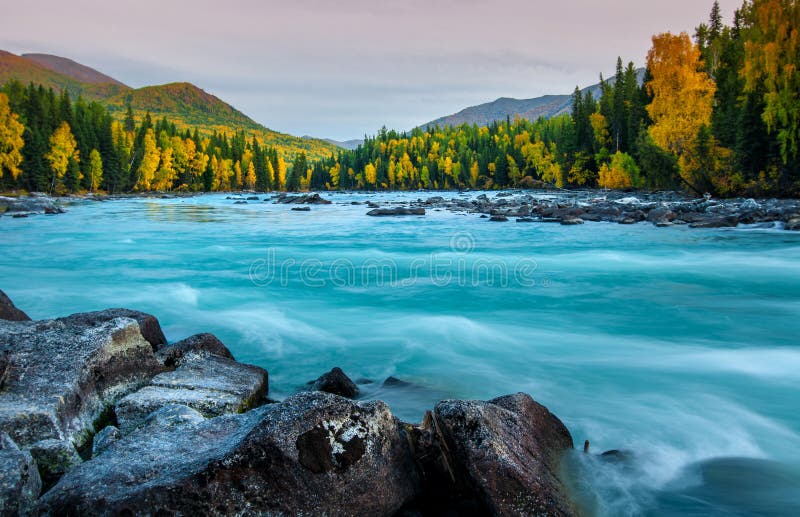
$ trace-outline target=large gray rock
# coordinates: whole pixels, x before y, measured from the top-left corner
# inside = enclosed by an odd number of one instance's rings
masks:
[[[408,442],[387,406],[381,402],[358,404],[336,396],[319,392],[306,392],[294,396],[282,403],[267,405],[240,415],[226,415],[203,422],[137,431],[110,446],[103,454],[72,470],[41,499],[40,512],[72,515],[141,514],[348,515],[392,515],[418,493],[418,478]]]
[[[95,425],[115,401],[143,385],[164,368],[155,360],[151,345],[142,336],[138,322],[129,318],[116,318],[96,321],[83,315],[76,315],[65,318],[32,322],[12,322],[0,320],[0,355],[6,355],[5,380],[0,391],[0,431],[6,431],[19,445],[24,447],[44,439],[70,440],[78,449],[95,433]]]
[[[424,208],[415,208],[396,207],[392,208],[376,208],[367,212],[367,216],[395,216],[418,215],[425,215],[426,212]]]
[[[573,448],[573,441],[569,432],[560,420],[526,394],[519,393],[488,401],[442,401],[434,408],[435,422],[445,441],[445,455],[456,482],[466,487],[485,506],[485,511],[493,515],[539,515],[560,516],[573,515],[574,511],[558,476],[560,456],[565,450]]]
[[[160,326],[158,319],[154,316],[149,314],[134,310],[121,308],[113,308],[100,311],[75,314],[69,317],[74,321],[89,325],[94,325],[120,317],[135,319],[139,325],[141,334],[152,346],[154,351],[157,351],[166,345],[167,341]]]
[[[64,213],[64,209],[57,205],[53,199],[43,195],[29,195],[31,196],[9,197],[0,196],[0,215],[4,212],[11,214],[53,214]]]
[[[31,318],[24,312],[16,307],[7,295],[0,289],[0,319],[12,321],[30,321]]]
[[[35,443],[27,448],[35,460],[43,484],[46,488],[53,485],[63,474],[72,468],[82,463],[82,460],[74,446],[70,442],[54,439],[46,439]]]
[[[268,375],[266,370],[255,366],[242,364],[229,359],[210,355],[192,354],[183,357],[181,364],[176,370],[160,374],[154,377],[149,385],[134,393],[129,394],[117,403],[115,411],[120,430],[124,432],[129,432],[139,426],[148,415],[161,408],[170,405],[185,405],[198,411],[206,417],[212,418],[227,413],[239,413],[256,406],[268,392]]]
[[[214,355],[233,360],[234,358],[229,349],[215,336],[209,333],[203,333],[194,335],[159,350],[156,355],[159,360],[166,366],[171,367],[177,366],[185,355],[192,353],[202,355]]]
[[[31,513],[41,490],[41,480],[34,460],[29,452],[20,450],[7,433],[0,433],[0,516],[27,515]]]
[[[100,454],[113,443],[121,438],[122,436],[118,428],[110,425],[105,427],[94,436],[92,446],[92,456],[94,457]]]

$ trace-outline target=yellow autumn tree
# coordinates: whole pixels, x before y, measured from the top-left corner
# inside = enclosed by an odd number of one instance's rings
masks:
[[[64,120],[50,137],[50,151],[44,156],[50,164],[53,175],[51,183],[51,192],[55,189],[57,181],[61,180],[67,172],[70,166],[70,161],[79,162],[79,154],[77,150],[77,144],[70,127],[68,123]]]
[[[99,189],[102,180],[103,172],[103,165],[101,156],[97,149],[93,149],[90,153],[89,160],[88,177],[90,185],[90,192]]]
[[[364,179],[368,186],[375,186],[377,179],[377,172],[376,168],[372,163],[368,163],[365,167],[364,172]]]
[[[612,157],[610,164],[603,164],[599,171],[598,185],[602,188],[612,189],[631,188],[629,187],[639,186],[640,181],[639,176],[640,171],[633,158],[626,153],[617,151]]]
[[[247,172],[245,176],[245,185],[248,190],[254,190],[256,181],[255,168],[253,161],[250,161],[247,167]]]
[[[692,148],[702,127],[710,127],[716,84],[702,69],[700,49],[694,44],[685,32],[678,35],[664,33],[653,37],[653,45],[648,54],[647,63],[653,78],[645,85],[653,99],[647,110],[653,122],[648,131],[656,145],[680,158]],[[681,166],[680,174],[688,185],[697,190],[693,171]]]
[[[145,134],[143,141],[143,155],[142,160],[137,171],[137,181],[135,187],[136,190],[144,191],[151,190],[156,171],[158,170],[161,154],[156,142],[156,138],[153,129],[148,129]]]
[[[266,171],[267,169],[266,179],[267,185],[272,185],[275,190],[279,190],[279,186],[277,185],[274,168],[271,160],[268,157],[266,160]]]
[[[470,170],[470,185],[472,188],[476,188],[478,183],[479,173],[480,172],[479,165],[477,161],[473,161]]]
[[[175,180],[177,177],[177,173],[174,167],[174,151],[172,147],[166,147],[161,153],[161,157],[159,166],[155,174],[151,187],[156,190],[171,190]]]
[[[24,131],[24,126],[18,119],[18,115],[12,112],[9,105],[8,98],[4,93],[0,93],[0,177],[3,177],[5,170],[9,173],[13,179],[17,178],[21,172],[19,166],[22,161],[22,156],[20,152],[24,145],[23,135]]]
[[[275,189],[278,190],[286,186],[287,165],[283,157],[279,155],[277,162],[277,170],[274,171],[274,179]]]

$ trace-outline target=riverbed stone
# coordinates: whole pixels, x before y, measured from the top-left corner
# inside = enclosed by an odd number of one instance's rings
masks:
[[[418,208],[395,207],[391,208],[376,208],[367,212],[367,216],[402,216],[421,215],[425,215],[426,212],[424,208]]]
[[[191,407],[209,418],[228,413],[239,413],[254,407],[266,396],[268,389],[268,375],[266,370],[255,366],[242,364],[226,358],[215,356],[194,355],[183,357],[183,361],[176,370],[160,374],[154,377],[148,386],[126,396],[116,404],[115,413],[120,430],[125,433],[139,427],[150,414],[163,407],[176,404]]]
[[[11,321],[30,321],[31,319],[26,313],[16,307],[8,296],[0,289],[0,319]]]
[[[114,443],[101,455],[72,470],[42,498],[38,509],[41,513],[88,514],[198,514],[339,515],[372,516],[393,515],[418,493],[419,479],[407,439],[387,406],[383,402],[355,403],[341,397],[321,392],[303,392],[280,403],[263,406],[244,414],[222,416],[199,423],[188,423],[165,429],[142,429]]]
[[[704,220],[693,222],[688,225],[692,228],[713,228],[734,227],[738,225],[739,219],[737,215],[732,215],[728,216],[714,217],[704,219]]]
[[[152,376],[164,370],[155,359],[151,345],[142,337],[139,324],[131,318],[98,319],[79,314],[60,319],[31,322],[12,322],[0,320],[0,350],[6,358],[5,379],[0,394],[0,431],[6,431],[22,448],[46,438],[70,441],[77,449],[87,443],[95,431],[95,423],[101,420],[116,400],[146,384]]]
[[[456,481],[468,487],[483,505],[488,513],[494,515],[535,515],[566,516],[575,514],[558,474],[560,459],[563,452],[573,448],[573,440],[568,430],[558,418],[526,394],[519,393],[487,401],[443,401],[436,405],[434,412],[435,423],[444,437],[449,464]]]
[[[6,432],[0,432],[0,515],[7,516],[31,514],[41,490],[42,485],[36,464],[30,452],[25,450],[21,450]]]

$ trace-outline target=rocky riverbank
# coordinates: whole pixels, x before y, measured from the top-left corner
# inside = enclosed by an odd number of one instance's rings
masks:
[[[223,343],[210,334],[200,334],[169,345],[155,316],[121,308],[78,314],[52,320],[32,321],[0,291],[0,515],[153,515],[157,514],[318,515],[576,515],[559,475],[561,456],[573,448],[573,438],[559,419],[522,392],[488,401],[443,400],[418,424],[400,422],[385,403],[357,401],[358,388],[338,367],[306,385],[304,390],[279,403],[268,398],[268,371],[237,362]]]
[[[675,192],[638,192],[632,193],[589,190],[585,191],[540,192],[528,191],[505,191],[494,194],[482,193],[476,196],[465,193],[454,198],[435,196],[418,199],[408,207],[386,202],[380,208],[375,202],[368,202],[369,215],[424,215],[426,210],[446,210],[457,213],[476,214],[492,222],[505,222],[513,220],[520,223],[559,223],[565,225],[575,225],[587,222],[610,222],[622,224],[649,223],[659,227],[686,225],[695,228],[735,227],[741,224],[784,228],[788,230],[800,230],[800,201],[792,199],[736,199],[690,198]]]
[[[424,216],[430,211],[448,211],[465,214],[475,214],[492,222],[545,223],[559,223],[565,225],[578,225],[587,222],[609,222],[623,224],[649,223],[659,227],[687,225],[693,228],[716,228],[755,225],[800,231],[800,199],[740,199],[692,198],[678,192],[631,192],[590,190],[552,191],[515,190],[490,193],[463,192],[456,196],[429,195],[410,202],[371,200],[363,202],[369,216]],[[233,205],[263,202],[292,206],[292,211],[311,211],[310,205],[331,205],[341,193],[336,192],[296,194],[259,194],[244,192],[227,196]],[[35,193],[29,196],[11,197],[0,197],[0,216],[24,217],[37,214],[55,214],[64,212],[62,199]],[[138,197],[161,198],[192,197],[196,193],[140,193],[108,196],[102,195],[86,195],[78,198],[100,201]],[[346,201],[339,204],[360,205],[359,201]]]

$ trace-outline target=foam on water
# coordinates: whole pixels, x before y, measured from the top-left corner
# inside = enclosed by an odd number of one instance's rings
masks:
[[[485,399],[516,391],[528,392],[562,418],[579,445],[589,438],[594,454],[613,448],[631,452],[618,462],[576,452],[566,464],[575,494],[593,515],[681,515],[800,514],[800,419],[796,401],[800,399],[800,234],[761,228],[699,230],[591,222],[575,228],[548,224],[497,224],[481,218],[431,210],[424,218],[365,218],[366,207],[350,201],[415,201],[421,194],[327,194],[335,203],[300,213],[266,202],[235,205],[221,194],[187,199],[131,199],[105,203],[79,202],[64,215],[23,219],[0,218],[0,287],[35,319],[120,305],[157,314],[170,341],[203,331],[216,333],[240,359],[269,369],[272,397],[286,397],[335,365],[360,381],[364,399],[385,399],[400,418],[415,422],[438,400],[451,397]],[[470,198],[480,194],[444,193],[444,197]],[[409,383],[381,384],[390,375]],[[758,480],[769,479],[773,486],[767,490]],[[747,503],[768,498],[775,504]]]

